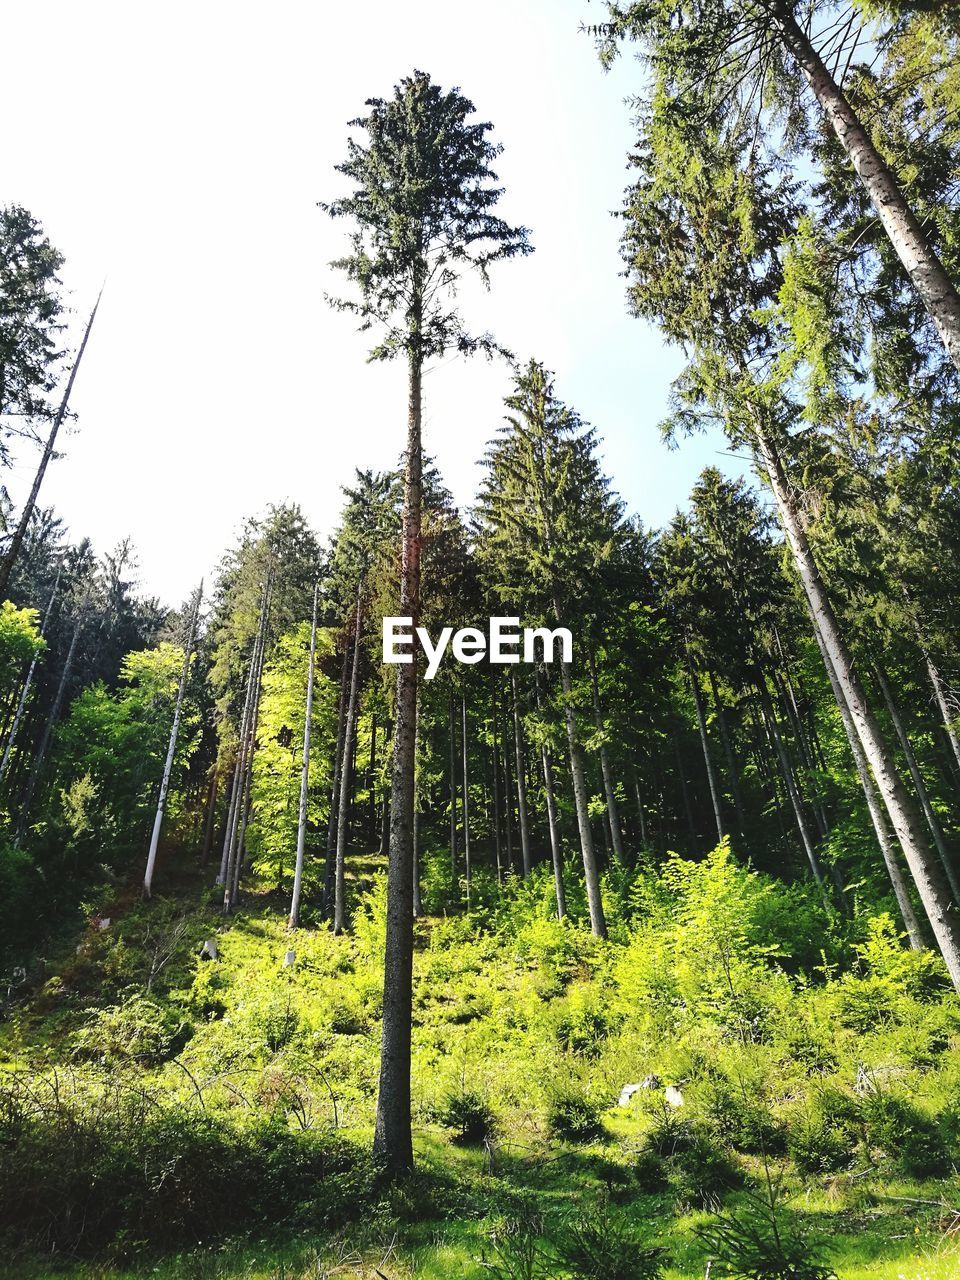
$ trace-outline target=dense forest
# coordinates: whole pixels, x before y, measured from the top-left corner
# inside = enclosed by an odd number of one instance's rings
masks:
[[[331,535],[290,502],[263,506],[224,553],[216,576],[173,608],[140,594],[133,541],[100,553],[43,503],[42,484],[97,328],[95,305],[68,350],[66,267],[35,210],[0,208],[0,465],[28,456],[37,476],[21,506],[3,490],[0,634],[0,1234],[4,1276],[483,1277],[505,1280],[950,1280],[960,1273],[960,20],[950,0],[886,0],[845,7],[807,0],[651,0],[611,4],[583,33],[584,58],[641,60],[620,232],[627,306],[685,358],[662,430],[668,448],[719,425],[741,472],[708,467],[665,528],[628,510],[602,460],[602,430],[568,402],[547,350],[505,351],[494,333],[475,333],[456,286],[475,277],[493,290],[537,235],[498,216],[498,135],[461,91],[413,70],[345,129],[340,195],[320,206],[343,230],[344,256],[330,266],[331,301],[374,360],[402,360],[408,376],[393,456],[353,474]],[[430,364],[450,353],[493,359],[505,370],[503,414],[475,444],[484,479],[468,506],[459,506],[421,442]],[[384,661],[384,619],[401,619],[450,645],[436,662],[415,642],[408,662]],[[492,618],[539,636],[494,662],[485,641]]]

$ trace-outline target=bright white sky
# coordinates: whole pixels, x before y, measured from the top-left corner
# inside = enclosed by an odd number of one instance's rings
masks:
[[[531,228],[535,254],[497,268],[489,298],[463,293],[464,312],[476,331],[488,327],[521,358],[535,356],[557,372],[557,392],[601,432],[605,466],[630,509],[655,526],[668,519],[707,463],[740,470],[720,439],[690,441],[675,453],[661,445],[656,429],[679,358],[652,331],[626,315],[617,248],[617,220],[632,133],[624,97],[638,86],[639,67],[629,58],[605,76],[578,22],[604,16],[595,0],[488,0],[482,5],[436,0],[370,0],[362,5],[214,0],[142,5],[123,0],[51,0],[5,8],[4,99],[18,109],[4,139],[0,200],[28,206],[67,259],[63,274],[79,329],[105,275],[108,284],[72,401],[79,422],[49,472],[41,497],[102,552],[130,533],[139,554],[141,588],[175,605],[213,568],[245,517],[281,500],[297,501],[321,534],[332,530],[354,468],[393,466],[402,447],[406,408],[403,366],[366,365],[367,339],[323,301],[340,283],[327,264],[342,251],[345,227],[324,217],[315,204],[341,190],[333,166],[345,156],[346,122],[416,67],[444,86],[459,85],[506,148],[497,168],[506,190],[499,212]],[[425,444],[461,505],[471,502],[478,479],[477,459],[499,423],[509,380],[505,366],[456,358],[431,371],[425,382]],[[32,474],[36,453],[23,448],[9,484],[16,499]]]

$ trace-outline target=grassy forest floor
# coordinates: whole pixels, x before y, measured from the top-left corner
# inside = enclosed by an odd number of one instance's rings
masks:
[[[552,919],[546,875],[497,899],[481,872],[470,917],[453,910],[442,853],[423,859],[428,915],[417,924],[414,1054],[416,1176],[392,1188],[382,1185],[368,1158],[376,1084],[384,895],[377,859],[357,853],[351,860],[353,928],[339,939],[323,928],[285,929],[286,897],[262,883],[250,885],[241,911],[225,924],[207,879],[185,858],[162,872],[162,896],[141,904],[134,888],[121,889],[103,911],[112,923],[67,936],[8,998],[0,1031],[0,1222],[4,1276],[155,1277],[494,1277],[505,1280],[589,1277],[690,1280],[723,1275],[718,1232],[769,1250],[772,1229],[811,1269],[776,1272],[802,1280],[835,1271],[842,1280],[956,1280],[960,1275],[960,1012],[934,961],[900,950],[884,917],[824,925],[805,888],[779,886],[737,866],[722,847],[712,858],[606,883],[613,937],[601,945],[580,926]],[[625,1106],[617,1105],[622,1086],[646,1081]],[[218,942],[215,962],[198,958],[207,938]]]

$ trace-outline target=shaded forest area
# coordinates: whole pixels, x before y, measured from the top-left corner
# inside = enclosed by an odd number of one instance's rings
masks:
[[[670,443],[719,424],[751,479],[704,470],[683,510],[662,530],[629,513],[600,462],[600,434],[565,400],[546,353],[520,357],[467,327],[454,287],[474,273],[492,285],[536,236],[497,217],[496,141],[464,95],[414,71],[352,123],[341,173],[351,193],[321,207],[345,226],[341,310],[372,337],[371,359],[402,359],[408,372],[407,428],[381,469],[356,470],[331,537],[321,537],[295,505],[275,505],[247,521],[212,582],[173,610],[138,595],[131,543],[101,558],[40,502],[84,349],[63,352],[62,260],[34,215],[13,204],[0,211],[0,405],[4,464],[33,437],[42,455],[31,497],[17,510],[5,494],[0,621],[0,1235],[11,1275],[494,1276],[499,1280],[950,1279],[960,1275],[960,689],[958,488],[960,25],[947,3],[796,7],[785,0],[666,4],[607,5],[595,35],[602,60],[638,53],[645,67],[621,226],[628,307],[686,354],[663,431]],[[502,360],[510,387],[485,443],[480,491],[461,511],[422,446],[423,370],[449,350]],[[574,634],[574,661],[423,665],[382,664],[381,622],[407,615],[434,634],[501,616]]]

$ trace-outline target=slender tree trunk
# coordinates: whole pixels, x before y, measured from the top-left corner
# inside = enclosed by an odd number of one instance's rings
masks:
[[[376,760],[377,719],[376,712],[371,711],[371,729],[370,750],[368,774],[368,800],[369,812],[368,817],[369,839],[371,846],[376,837],[376,802],[374,781],[375,777]]]
[[[737,817],[738,830],[744,836],[746,827],[742,798],[739,782],[739,774],[731,743],[726,720],[725,710],[712,669],[708,668],[707,673],[721,738],[721,742],[730,782],[731,793]]]
[[[246,746],[263,616],[266,602],[266,584],[264,584],[260,604],[260,616],[252,650],[238,736],[237,749],[232,778],[220,866],[216,880],[216,885],[226,885],[231,868],[233,841],[235,835],[242,782]]]
[[[415,785],[413,819],[413,913],[414,919],[420,919],[424,914],[421,892],[420,869],[420,790],[419,767],[419,699],[418,697],[415,727]]]
[[[541,756],[548,824],[558,917],[562,919],[566,914],[565,890],[563,876],[562,848],[560,841],[556,807],[552,755],[549,747],[544,739],[541,746]],[[535,688],[538,709],[542,714],[543,706],[540,681],[539,668],[534,666]]]
[[[86,616],[88,598],[85,593],[74,628],[53,704],[47,718],[42,738],[32,764],[21,806],[20,820],[14,842],[15,846],[19,846],[25,832],[31,806],[37,782],[46,757],[54,728],[57,723],[74,661],[77,644]]]
[[[449,770],[450,843],[451,879],[454,893],[458,892],[459,877],[457,826],[457,753],[455,707],[453,690],[451,686],[448,704]]]
[[[507,873],[513,874],[512,807],[513,782],[510,759],[510,754],[506,734],[501,733],[502,766],[503,770],[503,797],[505,842]]]
[[[512,717],[514,736],[518,814],[520,833],[523,876],[528,878],[532,870],[532,862],[527,805],[526,786],[521,729],[518,705],[515,673],[512,667],[510,673]]]
[[[922,927],[915,912],[906,880],[902,872],[894,841],[890,835],[885,813],[875,786],[845,699],[829,657],[819,634],[815,629],[815,636],[850,747],[882,858],[890,880],[911,948],[918,951],[924,948]]]
[[[771,673],[774,686],[788,718],[801,763],[811,776],[815,770],[814,761],[805,738],[798,708],[792,687],[787,685],[773,666]],[[830,827],[820,795],[815,790],[815,781],[811,778],[809,802],[820,838],[826,838],[830,833]]]
[[[150,898],[152,890],[152,883],[161,830],[178,737],[183,702],[188,678],[193,646],[203,589],[202,581],[197,592],[191,618],[175,705],[174,714],[147,860],[143,888],[144,898]]]
[[[933,808],[925,782],[922,775],[916,755],[898,708],[887,675],[879,663],[876,667],[877,679],[897,737],[904,755],[917,797],[945,871],[955,903],[960,904],[960,884],[953,870],[951,857],[941,824]]]
[[[208,791],[204,837],[200,857],[200,866],[205,867],[212,847],[215,827],[218,775],[218,771],[215,766],[212,771]]]
[[[38,650],[33,656],[23,683],[13,720],[10,726],[0,767],[0,781],[2,781],[7,769],[12,749],[24,711],[40,654]],[[40,638],[44,637],[57,594],[61,575],[59,569],[48,601],[40,629]]]
[[[960,737],[956,728],[957,714],[950,708],[946,692],[938,670],[929,652],[925,647],[919,627],[915,625],[919,645],[941,717],[943,729],[947,736],[957,767],[960,768]]]
[[[392,781],[381,1061],[373,1148],[375,1157],[394,1173],[413,1167],[411,1120],[411,1041],[413,941],[412,867],[412,827],[414,799],[415,730],[418,676],[416,662],[398,665]],[[415,302],[412,323],[416,344],[409,357],[409,404],[403,515],[400,616],[409,616],[416,627],[419,616],[422,477],[421,414],[422,359],[419,346],[421,313]]]
[[[102,288],[89,317],[80,346],[76,355],[60,405],[54,418],[34,480],[9,546],[0,561],[0,599],[4,599],[12,569],[18,555],[38,498],[47,467],[53,455],[56,440],[68,407],[69,399],[87,343],[102,295]]]
[[[318,595],[319,587],[318,581],[314,589],[305,706],[305,723],[299,799],[297,836],[294,879],[288,923],[288,928],[292,930],[299,926],[299,917],[305,854],[306,833],[308,821],[309,779],[312,719],[314,690]]]
[[[686,663],[695,705],[700,741],[709,787],[715,823],[719,842],[724,839],[724,829],[718,784],[709,744],[702,693],[689,652],[687,652]]]
[[[695,851],[698,844],[698,837],[693,817],[687,780],[678,739],[674,733],[673,738],[674,752],[681,789],[682,802],[687,826],[691,842],[691,851]]]
[[[814,627],[819,630],[878,789],[902,848],[925,910],[955,987],[960,991],[960,921],[947,879],[924,837],[921,820],[895,768],[873,712],[869,706],[824,587],[790,491],[782,463],[771,438],[763,428],[758,431],[758,442],[786,536],[807,598]]]
[[[869,134],[794,15],[794,7],[790,0],[767,0],[767,9],[780,31],[784,43],[799,65],[836,136],[859,177],[896,254],[904,267],[935,326],[954,365],[960,370],[960,296],[934,249],[923,227],[905,199],[893,174],[874,145]]]
[[[324,916],[332,919],[335,890],[336,849],[341,778],[344,765],[344,756],[350,672],[351,668],[348,658],[347,640],[345,636],[338,707],[338,720],[327,832],[323,901]],[[386,832],[382,844],[386,844]],[[381,855],[387,851],[382,848]]]
[[[341,771],[336,848],[333,924],[333,933],[338,935],[344,932],[346,925],[345,881],[345,861],[350,809],[351,783],[350,768],[344,767]],[[343,754],[345,763],[351,760],[355,740],[358,710],[359,658],[360,654],[362,594],[362,581],[358,584],[349,693]]]
[[[502,822],[500,776],[499,740],[498,736],[496,691],[494,687],[492,698],[492,722],[491,727],[493,766],[494,831],[495,851],[498,883],[502,884],[503,878],[502,855],[503,851],[502,838]]]
[[[638,822],[638,827],[641,849],[648,849],[648,840],[646,820],[637,771],[635,765],[631,763],[631,770]]]
[[[792,764],[780,734],[775,713],[765,686],[762,672],[757,671],[757,686],[762,708],[781,768],[783,779],[810,867],[826,908],[830,910],[832,905],[827,894],[820,862],[815,849],[815,843],[804,814],[803,803],[796,780]]]
[[[462,732],[462,794],[464,845],[464,861],[466,896],[467,910],[471,909],[471,862],[469,796],[468,749],[467,710],[465,693],[461,693]]]
[[[252,810],[252,791],[254,760],[256,749],[263,672],[265,664],[267,640],[267,627],[272,579],[271,574],[268,579],[264,610],[261,619],[259,655],[256,666],[251,708],[249,738],[246,754],[244,775],[239,812],[238,832],[233,853],[232,873],[229,877],[223,910],[229,914],[238,903],[240,886],[246,855],[246,833]]]
[[[568,662],[561,662],[560,667],[571,774],[592,933],[597,937],[606,938],[607,930],[600,890],[599,876],[590,824],[583,759],[578,738],[576,716],[572,701],[573,693]]]
[[[588,661],[590,674],[595,725],[600,736],[600,745],[599,752],[611,841],[615,858],[623,866],[626,862],[613,773],[604,736],[604,727],[598,680],[594,653],[590,651]]]

